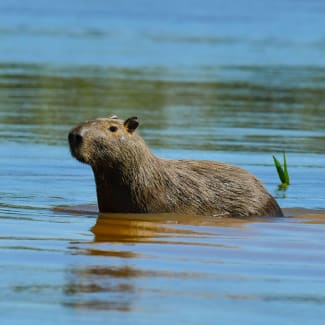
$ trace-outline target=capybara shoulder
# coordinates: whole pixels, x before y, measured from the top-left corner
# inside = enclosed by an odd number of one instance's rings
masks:
[[[96,185],[98,204],[100,212],[141,213],[157,213],[168,212],[182,214],[243,217],[254,216],[281,216],[282,212],[277,203],[255,176],[238,167],[224,163],[202,160],[179,160],[163,159],[153,155],[141,137],[135,131],[139,125],[137,117],[131,117],[124,121],[114,116],[110,118],[101,118],[81,123],[71,130],[68,137],[72,155],[79,161],[89,164],[93,169]]]

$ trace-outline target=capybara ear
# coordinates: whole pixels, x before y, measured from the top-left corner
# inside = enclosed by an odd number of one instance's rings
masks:
[[[138,126],[139,124],[139,122],[137,121],[137,117],[131,117],[129,118],[124,121],[124,125],[126,128],[128,132],[133,133]]]

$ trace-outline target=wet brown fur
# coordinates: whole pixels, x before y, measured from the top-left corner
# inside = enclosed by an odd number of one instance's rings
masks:
[[[282,212],[275,200],[265,189],[259,180],[248,172],[238,167],[223,163],[201,160],[172,160],[159,158],[153,155],[141,137],[134,131],[138,125],[135,117],[124,121],[114,118],[100,118],[95,120],[82,123],[70,131],[69,138],[71,153],[78,160],[88,164],[92,167],[95,177],[98,202],[100,212],[111,212],[154,213],[169,212],[181,214],[246,217],[251,216],[281,216]]]

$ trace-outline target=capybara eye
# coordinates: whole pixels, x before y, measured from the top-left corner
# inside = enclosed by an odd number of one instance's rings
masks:
[[[116,132],[118,128],[115,126],[110,126],[109,129],[111,132]]]

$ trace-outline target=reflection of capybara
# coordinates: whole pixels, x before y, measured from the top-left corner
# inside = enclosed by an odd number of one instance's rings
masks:
[[[224,163],[200,160],[172,160],[159,158],[152,154],[142,138],[134,131],[139,126],[136,116],[123,121],[114,117],[108,118],[100,118],[82,123],[75,127],[69,134],[69,142],[72,155],[80,161],[88,164],[92,167],[96,182],[98,203],[100,212],[111,212],[154,213],[169,212],[181,214],[227,216],[245,217],[250,216],[281,216],[282,212],[277,203],[265,189],[258,179],[243,169]]]

